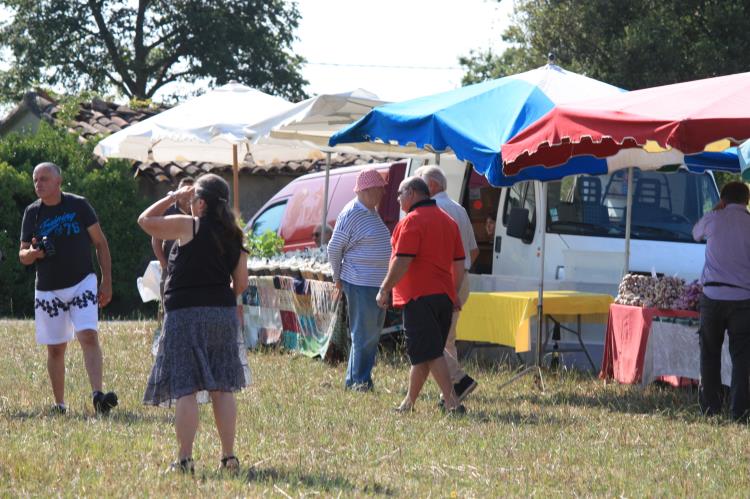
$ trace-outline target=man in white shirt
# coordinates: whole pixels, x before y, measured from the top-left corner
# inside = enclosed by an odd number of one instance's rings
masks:
[[[467,273],[479,253],[478,247],[471,222],[466,211],[461,205],[450,198],[445,191],[447,187],[447,179],[442,169],[436,166],[428,165],[415,170],[415,175],[419,176],[427,183],[432,199],[436,201],[438,207],[442,209],[455,221],[458,226],[466,257],[465,262],[465,272]],[[445,347],[444,354],[456,395],[460,403],[477,388],[477,382],[462,369],[458,361],[455,342],[456,338],[456,327],[460,310],[454,310],[451,326]],[[459,305],[463,306],[469,297],[469,277],[465,275],[458,296]]]

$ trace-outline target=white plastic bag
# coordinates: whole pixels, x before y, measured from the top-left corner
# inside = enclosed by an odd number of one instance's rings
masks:
[[[158,261],[151,261],[147,267],[142,277],[137,278],[137,287],[141,298],[143,302],[156,301],[160,301],[161,266]]]

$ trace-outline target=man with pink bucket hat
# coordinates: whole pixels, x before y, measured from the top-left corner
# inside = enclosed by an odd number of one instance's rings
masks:
[[[377,305],[376,296],[387,271],[391,253],[390,232],[375,209],[384,196],[386,182],[376,170],[368,168],[361,171],[357,178],[355,188],[356,197],[345,206],[338,217],[328,247],[328,258],[331,264],[334,282],[339,289],[343,289],[347,302],[352,345],[350,351],[345,383],[346,388],[358,391],[370,391],[373,387],[371,373],[375,360],[380,334],[384,323],[386,311]]]

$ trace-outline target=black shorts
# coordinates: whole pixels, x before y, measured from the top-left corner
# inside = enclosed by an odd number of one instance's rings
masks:
[[[419,364],[436,359],[442,356],[450,329],[453,312],[453,304],[447,294],[436,294],[421,297],[409,301],[404,307],[403,320],[406,338],[406,344],[407,352],[411,365]]]

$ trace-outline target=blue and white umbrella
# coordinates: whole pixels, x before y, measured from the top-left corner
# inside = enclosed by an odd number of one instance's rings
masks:
[[[402,145],[415,145],[420,148],[440,153],[451,151],[460,159],[468,161],[494,185],[510,185],[501,171],[501,145],[545,114],[557,104],[568,103],[584,99],[603,97],[622,92],[619,88],[563,69],[553,64],[548,64],[537,69],[515,75],[480,83],[433,95],[377,107],[357,122],[333,135],[330,140],[330,145],[353,142],[380,141]],[[552,173],[557,178],[574,173],[588,173],[589,166],[581,165],[583,169]],[[518,182],[520,178],[514,178],[511,183]]]
[[[438,153],[453,151],[459,159],[471,162],[475,170],[486,177],[493,186],[507,186],[525,180],[555,180],[577,174],[602,174],[632,166],[648,166],[641,163],[647,159],[665,164],[664,159],[652,155],[648,158],[630,158],[626,153],[615,158],[576,157],[564,165],[552,169],[542,167],[525,169],[510,178],[502,173],[501,146],[557,105],[609,96],[625,91],[614,86],[563,69],[551,63],[534,70],[433,95],[377,107],[358,121],[334,134],[328,142],[332,146],[345,143],[375,141],[401,145],[415,145],[419,148]],[[699,156],[684,156],[684,162],[691,171],[703,172],[706,168],[738,170],[736,155],[711,157]],[[683,156],[675,159],[675,164],[682,163]]]

